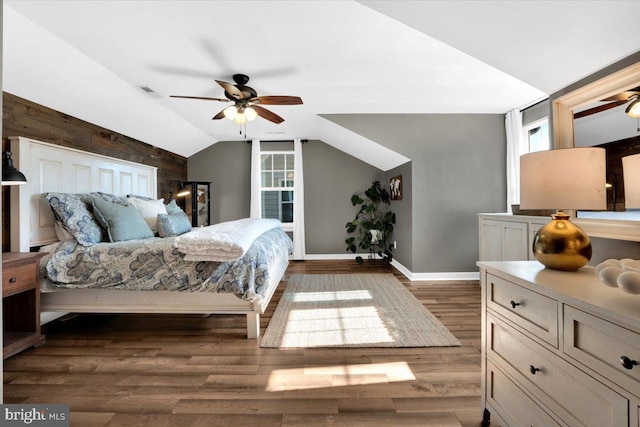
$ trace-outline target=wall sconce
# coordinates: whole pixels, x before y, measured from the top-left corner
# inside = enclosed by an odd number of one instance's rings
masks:
[[[636,154],[634,155],[626,156],[622,158],[625,201],[625,209],[636,209],[640,208],[640,154]]]
[[[176,194],[177,197],[184,197],[190,194],[190,190],[184,185],[182,181],[176,180],[174,180],[169,182],[169,188],[171,188],[172,184],[177,183],[178,185],[178,191]],[[170,199],[173,199],[173,192],[169,190]]]
[[[27,182],[26,178],[23,173],[22,173],[14,167],[13,162],[11,157],[12,153],[8,151],[3,152],[2,165],[2,179],[1,186],[10,185],[19,185],[26,184]]]
[[[532,153],[521,156],[520,161],[521,174],[520,179],[520,206],[524,209],[558,209],[551,222],[540,228],[536,234],[532,248],[536,259],[548,268],[556,270],[575,271],[588,263],[592,254],[590,238],[581,228],[569,221],[570,216],[561,209],[606,210],[606,171],[605,148],[583,147],[550,150]]]

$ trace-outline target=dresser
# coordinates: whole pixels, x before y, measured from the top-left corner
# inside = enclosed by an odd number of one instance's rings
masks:
[[[617,288],[607,287],[599,281],[593,268],[588,266],[576,272],[563,272],[546,269],[536,261],[504,261],[500,262],[479,262],[482,291],[482,386],[483,425],[496,424],[503,426],[640,426],[640,295],[630,295]]]
[[[2,287],[3,309],[3,360],[29,347],[41,345],[45,341],[40,329],[40,289],[39,266],[40,260],[46,253],[2,253]]]
[[[479,224],[479,261],[497,261],[530,260],[534,259],[532,248],[533,240],[537,230],[549,222],[552,217],[542,216],[530,216],[505,214],[478,214]]]

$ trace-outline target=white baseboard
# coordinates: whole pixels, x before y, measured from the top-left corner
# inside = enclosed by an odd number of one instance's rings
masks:
[[[479,280],[479,272],[446,272],[424,273],[416,273],[412,272],[400,263],[393,259],[391,265],[397,269],[406,277],[411,281],[454,281]],[[365,257],[367,254],[305,254],[304,260],[327,260],[354,259],[358,255]]]
[[[394,259],[390,263],[411,281],[464,281],[479,280],[479,272],[445,272],[423,273],[416,273],[412,272]]]

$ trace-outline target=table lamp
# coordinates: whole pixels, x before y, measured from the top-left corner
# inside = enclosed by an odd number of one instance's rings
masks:
[[[622,157],[625,200],[625,209],[636,209],[640,208],[640,154],[633,155]]]
[[[539,229],[534,238],[532,249],[537,260],[550,269],[566,271],[575,271],[588,263],[591,258],[592,250],[590,239],[584,231],[569,220],[570,216],[563,212],[562,209],[602,210],[606,209],[606,158],[605,149],[593,147],[579,147],[544,151],[526,154],[520,157],[520,204],[522,209],[557,209],[550,222]]]

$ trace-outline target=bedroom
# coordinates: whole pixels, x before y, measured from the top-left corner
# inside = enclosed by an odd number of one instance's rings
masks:
[[[504,113],[511,107],[522,106],[536,97],[487,113],[479,113],[466,108],[421,110],[404,99],[393,100],[393,90],[378,90],[370,83],[369,92],[358,94],[365,97],[380,96],[384,105],[366,109],[343,103],[331,108],[320,105],[315,112],[326,115],[330,123],[313,123],[314,135],[296,134],[313,140],[305,145],[305,183],[311,186],[306,193],[308,219],[307,252],[310,258],[337,254],[344,256],[344,221],[353,215],[348,199],[375,179],[385,180],[400,173],[404,177],[405,199],[393,205],[398,217],[395,239],[399,245],[394,253],[397,261],[419,280],[441,279],[444,272],[455,278],[468,278],[467,274],[477,273],[477,212],[504,212],[506,185],[504,178]],[[201,126],[226,125],[232,142],[206,143],[200,155],[179,156],[133,142],[128,130],[118,130],[102,122],[110,116],[96,111],[98,119],[83,119],[95,125],[78,124],[74,131],[78,137],[76,147],[92,150],[102,146],[105,154],[111,154],[123,141],[140,150],[137,157],[156,156],[160,153],[159,197],[166,197],[169,182],[176,179],[205,180],[213,182],[211,211],[214,222],[246,216],[249,209],[249,198],[237,196],[246,193],[249,178],[244,171],[250,155],[250,145],[237,141],[238,128],[232,124],[210,123],[210,117],[218,111],[218,104],[187,104],[185,100],[179,108],[200,110]],[[211,56],[216,52],[208,51],[200,38],[193,38],[192,45],[205,60],[201,63],[179,61],[171,66],[161,62],[156,64],[174,86],[162,94],[197,94],[221,96],[214,86]],[[57,103],[40,101],[39,95],[21,94],[29,108],[21,107],[25,102],[5,95],[6,108],[19,108],[59,120],[52,135],[37,127],[39,134],[23,135],[55,143],[59,135],[71,131],[57,126],[77,122],[71,117],[84,117],[64,107],[60,102],[74,102],[70,96],[61,96],[62,86],[50,91]],[[628,40],[635,39],[618,34],[621,42],[601,60],[595,54],[576,59],[572,74],[560,78],[539,94],[551,93],[636,51],[638,47]],[[252,67],[245,72],[275,69],[285,72],[278,82],[255,76],[251,82],[267,91],[303,96],[306,105],[314,100],[299,92],[295,82],[301,78],[294,73],[288,74],[279,57],[264,59],[264,66]],[[406,163],[391,168],[375,166],[381,159],[369,160],[366,155],[373,150],[351,154],[349,146],[338,144],[350,138],[367,148],[372,140],[413,160]],[[326,66],[320,69],[338,89],[351,90],[358,82],[352,80],[358,75],[342,68],[330,69]],[[392,75],[388,78],[410,86],[413,80],[423,84],[418,71],[408,77],[404,73]],[[294,127],[299,120],[294,106],[276,110]],[[148,99],[143,98],[143,107],[130,115],[142,124],[144,115],[153,113]],[[114,96],[124,96],[122,92],[96,93],[95,97],[104,100],[101,104],[112,104]],[[206,169],[196,164],[206,160],[224,175],[211,177]],[[226,52],[227,66],[244,66],[238,56]],[[186,71],[210,75],[206,78],[194,77],[189,79],[175,74]],[[153,137],[136,138],[144,143],[159,147]],[[246,126],[250,137],[255,136],[257,121]],[[128,87],[147,84],[154,88],[150,81],[129,81]],[[445,96],[425,89],[428,98],[440,99]],[[466,244],[442,246],[443,239]],[[146,126],[160,129],[162,118]],[[183,139],[173,132],[166,132],[173,141]],[[337,165],[329,174],[323,169],[326,164]],[[281,134],[273,134],[264,139],[283,139]],[[490,94],[479,92],[470,95],[489,98]],[[244,169],[232,165],[246,159]],[[41,112],[31,103],[46,105]],[[12,131],[16,130],[10,122],[2,124]],[[537,74],[548,76],[543,66]],[[24,31],[33,30],[21,21]],[[240,44],[251,47],[252,39]],[[36,85],[29,90],[44,91]],[[126,22],[125,29],[136,25]],[[424,16],[436,16],[435,10]],[[403,114],[413,111],[423,114]],[[23,129],[24,124],[12,124]]]

